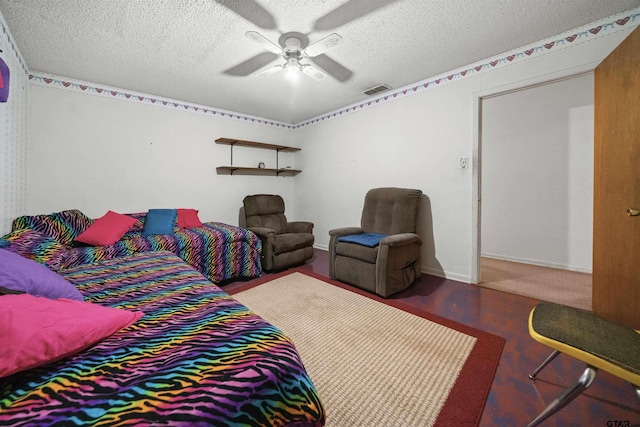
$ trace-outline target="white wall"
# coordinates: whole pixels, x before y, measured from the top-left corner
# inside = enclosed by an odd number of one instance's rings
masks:
[[[556,51],[453,83],[324,122],[301,128],[297,134],[305,154],[304,172],[296,180],[297,217],[312,219],[316,224],[315,233],[318,247],[328,246],[328,231],[334,227],[358,225],[364,195],[369,188],[380,186],[402,186],[420,188],[427,197],[430,210],[423,209],[419,232],[425,241],[423,249],[423,271],[467,282],[473,281],[476,244],[475,234],[477,202],[476,198],[478,126],[476,104],[480,97],[592,69],[627,36],[632,28],[596,40]],[[458,159],[462,155],[472,159],[472,169],[458,169]]]
[[[589,272],[592,264],[593,184],[593,75],[589,74],[483,100],[482,107],[481,175],[482,219],[481,243],[483,256]]]
[[[29,93],[28,76],[24,62],[14,42],[10,32],[1,13],[0,16],[0,56],[10,69],[9,97],[6,103],[0,103],[0,236],[10,231],[12,220],[26,210],[27,204],[28,182],[27,178],[28,160],[28,121]]]
[[[572,74],[595,67],[634,27],[618,28],[614,31],[579,44],[561,44],[552,50],[516,61],[466,78],[456,79],[438,86],[371,107],[299,127],[296,131],[224,119],[35,85],[31,86],[31,158],[29,164],[30,193],[27,213],[41,213],[76,207],[93,216],[100,216],[108,209],[129,212],[169,206],[193,207],[201,210],[203,219],[237,224],[243,196],[261,192],[282,194],[286,199],[288,216],[293,219],[306,219],[314,222],[317,247],[326,248],[330,228],[358,224],[365,192],[370,188],[380,186],[398,186],[420,188],[424,193],[419,230],[424,242],[422,271],[465,281],[472,281],[477,247],[477,190],[478,101],[483,96]],[[303,150],[296,155],[294,166],[304,171],[295,178],[220,176],[215,174],[215,166],[228,163],[228,147],[215,145],[213,141],[222,136],[299,146]],[[459,156],[471,157],[472,168],[458,169]]]
[[[440,274],[464,272],[469,255],[468,242],[471,224],[468,219],[471,208],[471,170],[457,168],[458,156],[470,156],[472,112],[471,93],[478,83],[476,79],[468,79],[458,83],[429,91],[336,119],[301,129],[298,136],[304,142],[305,160],[311,161],[303,166],[305,172],[299,176],[296,187],[298,216],[314,220],[317,244],[326,248],[328,244],[328,230],[338,227],[359,225],[364,196],[369,188],[385,186],[416,188],[424,192],[419,232],[425,239],[423,258],[423,269]]]
[[[248,194],[277,193],[282,195],[292,216],[295,211],[293,192],[294,179],[271,176],[217,175],[216,166],[230,164],[230,147],[213,142],[221,136],[289,145],[293,143],[291,130],[247,123],[195,113],[90,95],[35,85],[31,86],[31,153],[29,177],[32,184],[27,208],[29,214],[47,213],[76,207],[91,217],[101,216],[109,209],[124,213],[143,211],[153,208],[187,207],[199,209],[201,220],[224,222],[237,225],[243,198]],[[236,149],[233,163],[254,166],[263,158],[267,166],[276,161],[274,151],[258,150],[251,152]]]

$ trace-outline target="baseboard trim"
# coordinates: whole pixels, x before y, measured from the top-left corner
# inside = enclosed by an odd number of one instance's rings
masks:
[[[471,279],[469,275],[464,275],[428,268],[421,268],[421,273],[450,280],[456,281],[464,283],[469,284],[471,283]]]
[[[314,244],[313,248],[323,250],[328,252],[328,245],[318,244]]]

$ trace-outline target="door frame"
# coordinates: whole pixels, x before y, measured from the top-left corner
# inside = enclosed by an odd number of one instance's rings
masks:
[[[500,96],[515,92],[520,91],[585,75],[592,74],[601,61],[593,61],[583,65],[529,79],[518,81],[473,93],[472,98],[473,111],[472,158],[472,189],[471,194],[472,198],[471,255],[470,284],[479,284],[481,280],[480,262],[481,258],[481,202],[482,196],[481,192],[482,150],[482,100]]]

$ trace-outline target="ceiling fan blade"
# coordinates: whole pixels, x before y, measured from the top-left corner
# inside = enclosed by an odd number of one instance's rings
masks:
[[[275,73],[284,69],[284,65],[276,65],[271,67],[270,67],[256,73],[255,76],[260,77],[264,77]]]
[[[246,37],[260,44],[266,49],[271,52],[278,55],[282,55],[282,48],[269,40],[265,37],[259,33],[254,31],[249,31],[245,33]]]
[[[336,28],[363,17],[375,11],[398,1],[399,0],[350,0],[316,20],[313,29],[315,31],[328,31]]]
[[[331,76],[340,82],[344,82],[348,80],[353,76],[353,72],[342,65],[328,56],[326,55],[318,55],[311,60],[324,71]]]
[[[216,2],[232,11],[260,28],[267,29],[276,29],[276,23],[274,17],[266,10],[254,0],[245,0],[241,1],[235,0],[216,0]]]
[[[325,79],[328,75],[322,70],[309,64],[305,64],[301,66],[301,71],[307,75],[308,76],[316,80],[321,81]]]
[[[342,41],[342,37],[336,33],[332,33],[319,41],[309,46],[303,50],[302,54],[307,57],[314,57],[323,53],[339,45]]]

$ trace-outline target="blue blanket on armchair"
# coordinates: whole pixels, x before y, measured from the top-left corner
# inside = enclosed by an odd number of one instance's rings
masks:
[[[381,239],[387,236],[386,234],[375,233],[371,232],[372,233],[365,233],[343,236],[338,238],[338,241],[341,242],[353,243],[369,247],[375,247],[379,245]]]

